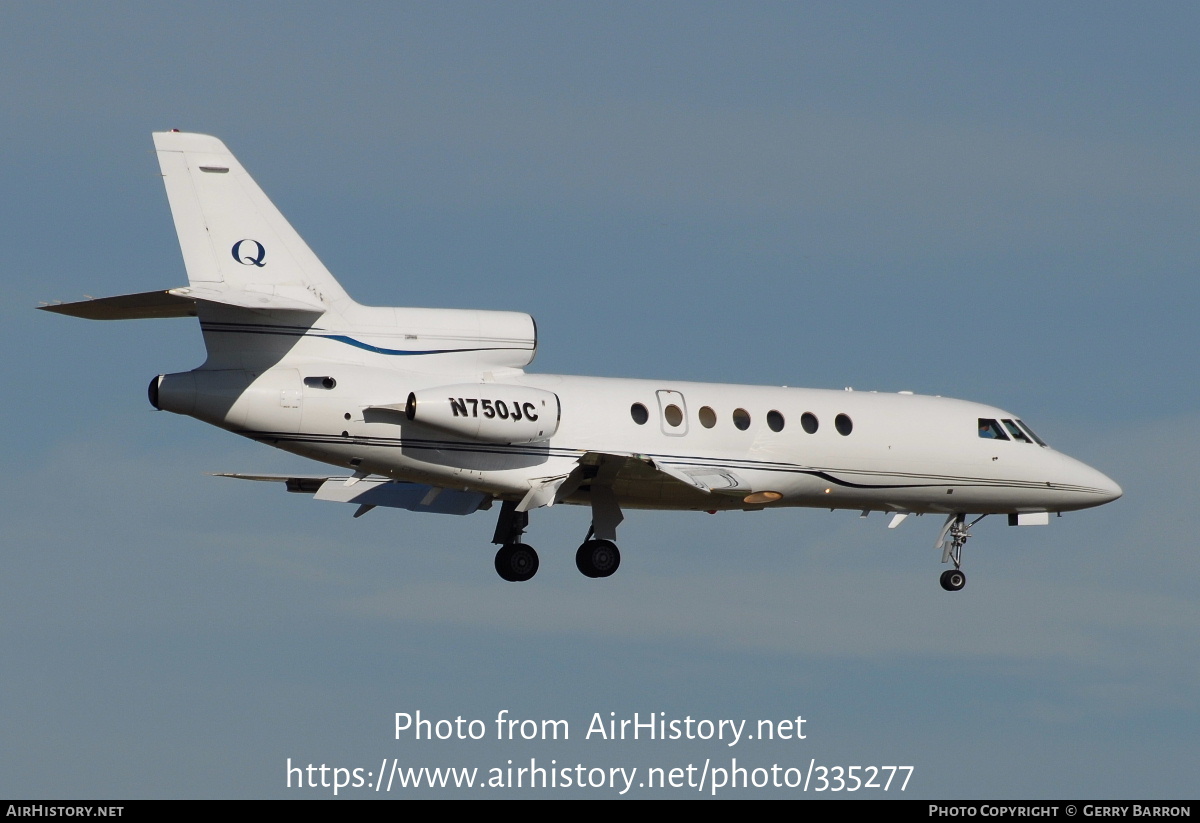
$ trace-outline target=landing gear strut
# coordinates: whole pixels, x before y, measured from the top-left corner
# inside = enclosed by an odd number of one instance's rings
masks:
[[[604,489],[593,495],[600,500],[593,503],[594,521],[583,543],[576,552],[576,565],[580,572],[591,579],[611,576],[619,567],[621,559],[619,549],[613,541],[616,526],[622,516],[610,489]],[[506,581],[519,582],[530,580],[538,572],[539,560],[536,550],[521,541],[528,524],[528,512],[519,510],[517,501],[505,501],[502,505],[492,542],[500,545],[495,557],[495,568],[499,576]]]
[[[516,510],[517,502],[505,501],[502,506],[492,543],[502,544],[495,557],[495,568],[501,578],[510,582],[522,582],[531,579],[536,573],[539,567],[539,558],[534,548],[519,541],[528,525],[528,513]]]
[[[970,523],[966,523],[966,513],[949,515],[934,546],[942,548],[942,563],[953,562],[954,568],[943,573],[940,578],[940,584],[946,591],[959,591],[966,585],[966,575],[961,569],[961,558],[962,550],[970,536],[970,528],[988,515],[981,515]]]

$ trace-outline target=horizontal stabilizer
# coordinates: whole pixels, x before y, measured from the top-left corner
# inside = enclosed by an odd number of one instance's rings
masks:
[[[92,320],[116,320],[185,317],[196,315],[194,300],[174,294],[172,289],[84,300],[76,302],[50,304],[37,307],[45,311]]]
[[[297,294],[279,293],[287,287],[249,287],[243,290],[224,289],[218,284],[214,287],[197,287],[193,286],[40,306],[45,311],[94,320],[152,319],[196,316],[196,302],[200,301],[249,309],[280,311],[324,312],[325,308],[301,290],[296,288]]]
[[[218,286],[190,286],[171,290],[171,294],[198,301],[203,301],[242,308],[278,311],[297,311],[322,313],[327,309],[315,298],[301,287],[278,285],[273,286],[250,284],[240,289]]]
[[[315,499],[356,504],[362,507],[382,506],[421,512],[462,515],[470,514],[490,503],[490,495],[380,478],[364,478],[320,476],[256,475],[219,472],[216,476],[248,480],[285,483],[289,492],[312,493]]]

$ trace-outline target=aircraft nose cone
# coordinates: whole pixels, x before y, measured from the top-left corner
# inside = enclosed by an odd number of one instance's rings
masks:
[[[1103,490],[1101,494],[1103,503],[1111,502],[1119,498],[1123,495],[1123,489],[1114,480],[1097,471],[1099,481],[1096,485]]]
[[[1123,489],[1113,480],[1101,472],[1089,466],[1078,461],[1072,461],[1075,469],[1072,482],[1081,493],[1085,507],[1092,507],[1106,504],[1120,498],[1123,494]]]
[[[1049,473],[1053,479],[1046,484],[1057,491],[1060,495],[1054,511],[1069,511],[1102,506],[1123,496],[1123,490],[1115,481],[1096,469],[1076,459],[1064,454],[1047,452],[1046,455],[1052,462]]]

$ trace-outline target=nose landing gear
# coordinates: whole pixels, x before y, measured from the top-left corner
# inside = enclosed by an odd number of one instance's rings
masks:
[[[970,528],[988,515],[982,515],[967,524],[965,513],[950,514],[943,526],[934,547],[942,549],[942,563],[953,562],[955,568],[945,571],[940,578],[940,585],[947,591],[960,591],[966,584],[966,575],[961,569],[961,552],[970,536]]]
[[[943,572],[940,578],[940,583],[943,589],[950,591],[957,591],[962,589],[965,585],[966,580],[965,573],[958,569],[952,569]]]

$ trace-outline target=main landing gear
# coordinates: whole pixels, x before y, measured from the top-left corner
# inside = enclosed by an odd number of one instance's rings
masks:
[[[988,515],[981,515],[970,523],[966,523],[966,514],[960,513],[949,515],[934,546],[942,549],[942,563],[953,562],[954,568],[943,572],[940,578],[940,584],[946,591],[959,591],[966,585],[966,575],[961,569],[961,552],[970,536],[970,528]]]
[[[536,550],[520,541],[528,524],[528,513],[517,511],[515,502],[505,501],[502,506],[496,530],[492,542],[501,545],[495,556],[495,568],[501,578],[510,582],[522,582],[531,579],[539,569],[539,560]],[[594,539],[595,527],[589,529],[587,537],[576,553],[576,565],[580,572],[590,578],[601,578],[611,576],[620,566],[620,552],[615,542],[605,539]]]
[[[530,579],[536,574],[540,563],[537,553],[531,546],[521,543],[503,545],[498,551],[495,558],[495,568],[500,577],[507,581],[514,582],[522,582]]]
[[[594,528],[590,528],[584,543],[579,547],[576,553],[576,565],[580,572],[590,578],[601,578],[611,576],[620,566],[620,553],[616,544],[609,540],[592,539],[595,532]]]
[[[507,501],[503,504],[492,543],[502,544],[495,557],[495,569],[501,578],[510,582],[522,582],[531,579],[536,573],[540,564],[538,556],[534,549],[520,540],[528,524],[528,513],[516,510],[516,502]]]

